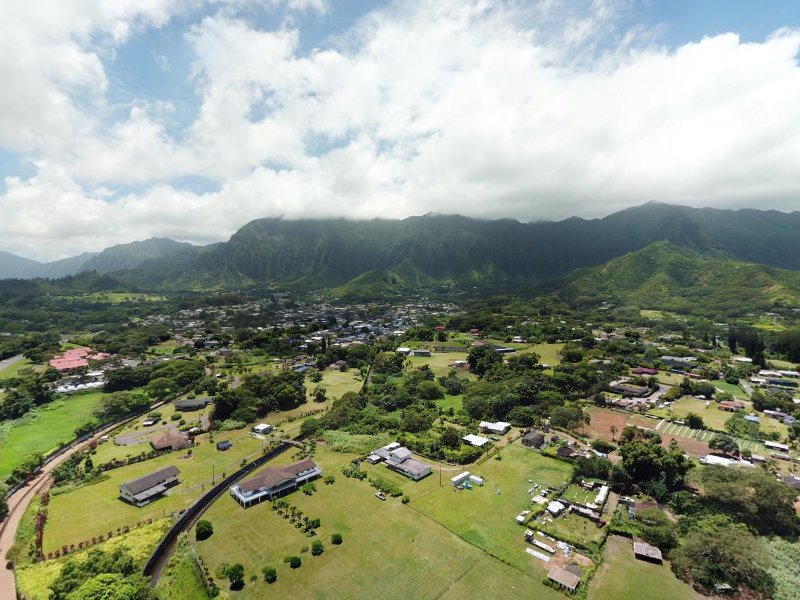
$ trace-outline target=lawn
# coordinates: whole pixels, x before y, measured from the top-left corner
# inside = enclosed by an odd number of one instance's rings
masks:
[[[684,397],[675,402],[670,407],[671,412],[675,419],[680,420],[684,420],[687,414],[692,412],[700,416],[703,420],[707,428],[723,431],[725,430],[725,422],[731,417],[731,413],[719,409],[714,401],[706,406],[706,401],[690,397]]]
[[[489,459],[469,470],[485,479],[485,485],[472,490],[454,491],[447,480],[442,488],[438,488],[411,503],[411,507],[441,524],[471,544],[526,572],[530,572],[531,564],[535,564],[534,570],[539,577],[547,574],[539,561],[532,563],[530,556],[525,553],[524,528],[515,522],[515,518],[522,510],[531,508],[529,489],[536,483],[545,486],[560,486],[571,477],[571,465],[546,457],[515,442],[500,451],[501,460]]]
[[[564,345],[565,344],[559,344],[541,343],[531,345],[523,349],[518,353],[533,352],[538,354],[540,358],[540,362],[551,365],[556,365],[560,364],[561,360],[560,352]]]
[[[71,395],[40,407],[22,419],[0,425],[0,479],[4,479],[26,456],[38,452],[45,454],[56,448],[59,444],[71,441],[74,437],[74,431],[77,426],[92,419],[93,410],[98,404],[103,395],[103,392],[91,392]]]
[[[604,530],[598,527],[591,521],[576,514],[567,514],[551,520],[540,525],[539,523],[531,523],[528,527],[534,527],[558,539],[562,539],[566,541],[579,540],[586,544],[600,544],[604,535]]]
[[[252,437],[246,429],[231,432],[217,433],[215,441],[226,439],[233,441],[234,447],[225,452],[218,452],[208,435],[198,436],[199,445],[193,448],[191,456],[187,458],[186,451],[172,452],[154,459],[108,471],[89,484],[65,493],[51,495],[48,519],[44,537],[44,552],[52,551],[64,544],[77,543],[116,528],[134,524],[141,520],[160,517],[189,506],[211,481],[212,473],[218,478],[237,469],[242,459],[246,457],[254,458],[260,453],[262,441]],[[120,484],[147,474],[168,465],[176,465],[181,472],[178,485],[170,489],[167,496],[141,508],[130,505],[118,499]]]
[[[0,379],[12,378],[17,376],[22,369],[35,368],[33,363],[28,358],[24,358],[0,370]]]
[[[246,584],[244,590],[230,594],[243,600],[269,596],[312,598],[381,598],[385,599],[428,598],[458,599],[474,594],[479,589],[491,589],[493,598],[535,597],[544,600],[558,600],[562,595],[540,584],[541,573],[530,568],[530,563],[521,571],[494,559],[412,508],[414,502],[404,506],[397,497],[379,501],[368,482],[345,478],[339,468],[349,462],[353,455],[337,454],[319,447],[315,459],[336,481],[332,486],[316,481],[317,492],[310,496],[296,492],[284,498],[310,517],[320,517],[322,524],[318,538],[309,538],[263,503],[244,510],[228,495],[217,501],[204,516],[214,524],[214,534],[208,541],[196,542],[190,537],[212,572],[223,562],[241,562],[244,567]],[[404,491],[417,497],[417,490],[437,490],[439,479],[432,476],[416,483],[401,477]],[[312,539],[321,539],[324,544],[324,554],[315,557],[301,549],[311,545]],[[277,582],[269,585],[262,580],[261,569],[265,566],[273,566],[278,572]],[[294,571],[282,560],[289,555],[301,556],[302,566]],[[330,535],[335,532],[343,534],[343,545],[335,546],[330,543]],[[388,478],[392,475],[383,465],[368,467]],[[218,580],[220,587],[227,592],[227,581]],[[257,581],[249,582],[251,574],[259,575]]]
[[[645,598],[649,600],[699,600],[700,596],[693,591],[691,587],[681,581],[673,574],[668,563],[658,565],[634,559],[631,540],[618,536],[610,536],[605,547],[605,560],[595,576],[589,589],[588,600],[628,600],[634,598]]]
[[[749,401],[749,397],[743,389],[739,385],[735,384],[731,384],[725,381],[719,380],[721,381],[713,381],[712,385],[719,390],[729,393],[739,400]]]
[[[463,394],[453,396],[447,395],[443,398],[434,401],[437,407],[441,408],[446,411],[450,408],[453,408],[456,413],[463,408]]]
[[[441,352],[443,353],[432,352],[430,357],[408,357],[409,364],[413,367],[417,368],[425,364],[429,365],[436,377],[445,376],[451,369],[450,365],[455,361],[467,360],[467,352]]]

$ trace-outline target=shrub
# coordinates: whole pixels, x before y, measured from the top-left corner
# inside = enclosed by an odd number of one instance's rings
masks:
[[[293,570],[300,567],[302,563],[301,557],[295,556],[288,556],[284,558],[284,562],[288,563]]]
[[[173,413],[170,418],[170,420],[175,421],[177,421],[181,419],[181,417],[180,413]]]
[[[336,478],[332,475],[326,475],[323,480],[326,485],[330,485],[334,483]]]
[[[309,482],[302,486],[302,492],[307,495],[311,495],[316,491],[316,487],[314,483]]]
[[[335,545],[341,545],[343,541],[342,535],[339,533],[333,533],[331,536],[331,543]]]
[[[321,540],[315,540],[312,544],[311,550],[312,556],[316,556],[321,555],[324,551],[324,546]]]
[[[196,540],[201,541],[209,538],[213,533],[213,527],[211,522],[207,520],[201,520],[197,523],[195,532],[196,534]]]
[[[277,571],[274,567],[268,566],[262,569],[263,576],[266,583],[274,583],[277,579]]]
[[[228,572],[230,568],[229,564],[225,562],[221,562],[218,566],[215,571],[215,577],[218,579],[226,579],[228,576]]]
[[[410,500],[409,496],[405,495],[402,498],[402,502],[403,504],[407,504],[411,501]]]

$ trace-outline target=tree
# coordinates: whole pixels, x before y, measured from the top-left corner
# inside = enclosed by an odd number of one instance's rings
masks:
[[[705,429],[705,425],[703,419],[698,415],[690,411],[686,416],[684,420],[686,425],[691,429],[700,430]]]
[[[313,401],[319,403],[324,403],[327,399],[327,391],[324,386],[318,385],[313,389],[312,394]]]
[[[302,565],[302,561],[300,557],[296,556],[289,556],[284,559],[284,562],[288,563],[291,568],[294,569],[298,568]]]
[[[503,363],[502,356],[494,350],[494,348],[488,345],[480,345],[471,347],[467,359],[470,370],[481,379],[493,366]]]
[[[227,572],[231,590],[237,590],[242,589],[244,585],[244,568],[242,564],[238,563],[235,563],[229,567]]]
[[[458,449],[461,445],[461,436],[455,428],[447,426],[444,430],[441,436],[440,440],[443,445],[453,450]]]
[[[717,450],[725,454],[730,454],[737,455],[739,452],[739,447],[737,442],[730,436],[721,433],[717,433],[709,440],[708,444],[710,450]]]
[[[658,509],[644,509],[637,513],[636,523],[640,536],[649,543],[656,546],[664,551],[669,551],[677,545],[677,537],[674,523],[670,519],[665,513]]]
[[[612,441],[615,441],[615,434],[616,434],[618,430],[616,426],[612,425],[610,427],[610,432],[612,436]]]
[[[440,386],[434,381],[425,380],[419,383],[417,387],[417,394],[421,399],[432,400],[444,398],[444,392]]]
[[[331,543],[335,545],[339,545],[342,544],[343,540],[342,535],[339,533],[333,533],[331,536]]]
[[[273,567],[267,566],[262,569],[263,576],[266,583],[274,583],[277,579],[277,570]]]
[[[196,526],[195,532],[196,536],[196,540],[200,541],[208,539],[213,533],[213,527],[211,522],[207,520],[199,520]]]
[[[319,540],[314,540],[316,541],[312,542],[311,551],[312,556],[317,556],[321,555],[324,551],[324,547],[323,542]]]

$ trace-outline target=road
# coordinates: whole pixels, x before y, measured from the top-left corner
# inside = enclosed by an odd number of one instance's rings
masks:
[[[24,358],[24,356],[20,354],[5,360],[0,361],[0,371],[18,362]]]
[[[51,481],[50,473],[56,467],[73,454],[85,448],[93,441],[113,430],[119,424],[114,424],[99,432],[94,436],[60,455],[42,467],[40,474],[26,485],[18,490],[8,498],[9,513],[6,519],[0,525],[0,598],[9,599],[16,598],[15,576],[13,570],[7,569],[7,551],[13,545],[17,529],[24,513],[30,503],[37,494],[49,488]]]

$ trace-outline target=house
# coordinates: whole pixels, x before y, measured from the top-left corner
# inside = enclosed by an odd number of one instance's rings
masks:
[[[119,485],[119,498],[138,507],[144,506],[162,496],[168,488],[177,485],[180,472],[177,467],[170,465],[142,477],[123,483]]]
[[[253,427],[253,432],[263,435],[271,433],[274,429],[273,425],[261,423]]]
[[[177,411],[191,411],[200,410],[212,403],[212,398],[205,396],[207,397],[192,398],[182,399],[173,401],[174,406]]]
[[[574,593],[580,582],[580,577],[560,567],[553,567],[548,574],[548,579],[552,581],[562,588],[567,590],[571,593]]]
[[[739,401],[721,401],[717,406],[719,410],[730,412],[737,412],[743,410],[745,406],[743,402]]]
[[[544,435],[540,432],[532,430],[525,434],[522,438],[522,444],[529,447],[536,448],[540,448],[544,445],[545,439]]]
[[[231,487],[230,494],[245,508],[267,499],[271,500],[284,494],[295,490],[303,484],[317,478],[322,475],[322,468],[310,459],[305,459],[283,467],[268,467],[253,477]]]
[[[551,513],[552,515],[557,516],[561,514],[566,508],[561,502],[555,501],[550,501],[547,507],[547,511]]]
[[[789,446],[779,443],[767,440],[762,443],[765,447],[771,450],[775,450],[789,453]]]
[[[658,370],[656,369],[644,367],[639,367],[632,369],[631,373],[635,375],[654,375],[652,376],[658,375]]]
[[[396,349],[396,353],[403,355],[408,355],[411,353],[411,349],[407,347],[400,347]]]
[[[178,450],[192,446],[193,442],[186,433],[173,429],[169,429],[161,433],[154,435],[149,442],[153,449],[157,451],[172,450]]]
[[[411,350],[410,355],[414,357],[430,357],[431,355],[431,351],[426,349],[417,349],[412,351]]]
[[[658,564],[662,564],[663,560],[660,549],[645,542],[633,540],[634,555],[637,559]]]
[[[609,389],[613,392],[619,393],[623,395],[638,397],[645,397],[650,395],[654,391],[645,386],[641,386],[630,384],[624,381],[614,381],[609,384]]]
[[[482,447],[489,442],[489,439],[484,437],[473,434],[469,434],[461,438],[467,444],[477,447]]]
[[[491,422],[481,421],[479,425],[480,428],[497,435],[502,435],[506,433],[511,427],[511,423],[499,421],[494,423]]]
[[[388,468],[405,476],[415,481],[422,479],[432,472],[431,466],[415,459],[411,455],[411,451],[404,447],[397,447],[389,452],[385,462]],[[379,454],[377,450],[375,454]]]

